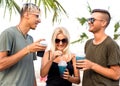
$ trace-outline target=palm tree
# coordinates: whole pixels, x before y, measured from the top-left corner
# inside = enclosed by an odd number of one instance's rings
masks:
[[[46,18],[47,16],[47,11],[52,11],[53,12],[53,16],[52,21],[54,23],[58,21],[61,21],[61,18],[59,18],[61,14],[62,15],[66,15],[67,17],[67,14],[63,7],[61,5],[57,0],[26,0],[26,2],[30,2],[34,1],[35,4],[39,6],[43,5]],[[4,11],[4,17],[7,9],[8,9],[10,14],[10,19],[13,12],[18,13],[16,12],[20,13],[20,7],[17,2],[18,1],[12,0],[0,0],[0,6],[3,6],[5,10]],[[22,2],[23,0],[20,1]]]

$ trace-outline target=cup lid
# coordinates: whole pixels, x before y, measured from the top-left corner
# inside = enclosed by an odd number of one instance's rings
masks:
[[[44,46],[47,46],[47,42],[45,41],[41,41],[40,44]]]

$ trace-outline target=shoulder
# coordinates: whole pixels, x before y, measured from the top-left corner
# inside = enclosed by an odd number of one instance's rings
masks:
[[[14,26],[12,27],[10,27],[4,30],[1,34],[2,35],[9,35],[13,36],[14,35],[16,31],[16,27]]]
[[[87,40],[85,44],[85,50],[87,46],[88,48],[88,46],[93,44],[93,38],[88,40]]]
[[[70,54],[71,60],[75,59],[75,56],[77,56],[73,53]]]
[[[15,33],[16,34],[15,32],[16,28],[15,26],[11,27],[10,27],[6,29],[0,34],[0,38],[11,40],[12,38],[16,37]]]
[[[75,57],[75,53],[71,53],[71,56],[72,58]]]
[[[114,46],[118,46],[117,42],[110,37],[108,36],[105,41],[105,44],[109,46],[112,46],[110,45]]]
[[[86,45],[93,42],[93,38],[91,39],[90,39],[86,41]]]

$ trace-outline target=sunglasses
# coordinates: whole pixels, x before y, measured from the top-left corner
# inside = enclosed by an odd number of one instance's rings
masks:
[[[87,21],[93,24],[95,20],[95,18],[88,18]]]
[[[61,40],[56,38],[55,41],[55,43],[60,43],[60,41],[63,43],[68,43],[68,39],[67,38],[61,39]]]
[[[96,21],[94,20],[102,21],[103,21],[103,20],[92,18],[88,18],[87,21],[88,22],[92,24]]]
[[[34,14],[36,18],[39,18],[39,14],[33,13],[32,14],[33,16]]]

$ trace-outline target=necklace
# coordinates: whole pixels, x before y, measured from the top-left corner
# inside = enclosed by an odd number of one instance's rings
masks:
[[[19,26],[18,24],[17,27],[17,28],[24,38],[26,39],[26,35],[24,35]]]

